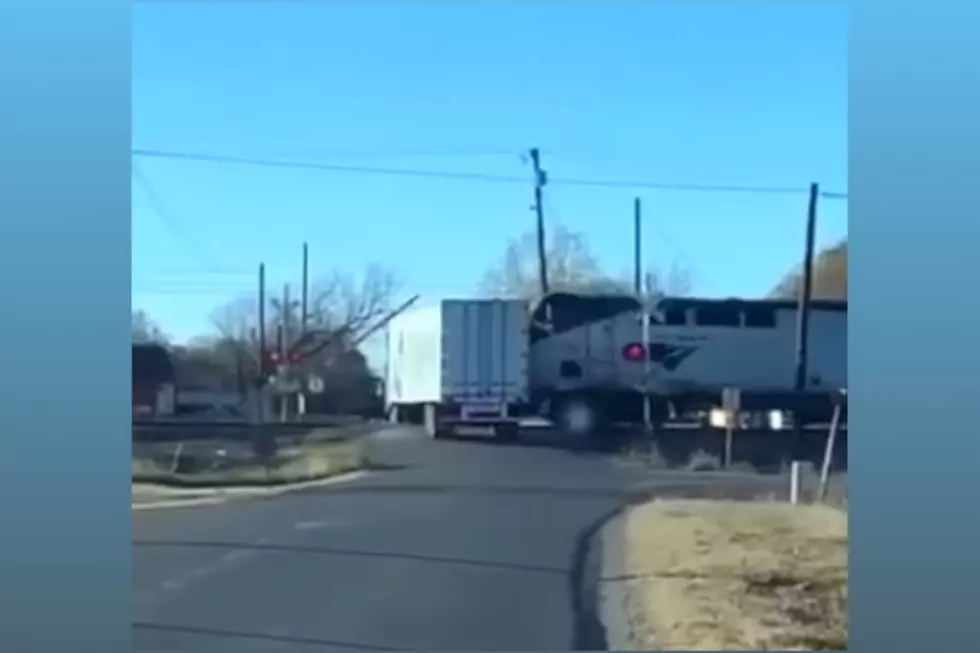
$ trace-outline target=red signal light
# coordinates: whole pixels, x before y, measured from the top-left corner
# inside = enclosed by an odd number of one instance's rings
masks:
[[[280,359],[280,355],[277,351],[273,351],[269,353],[269,357],[270,361],[274,363],[278,363]]]
[[[663,360],[666,356],[667,349],[665,343],[651,343],[650,348],[650,356],[651,360],[658,362]]]
[[[641,343],[631,343],[624,348],[623,355],[626,360],[637,362],[643,360],[645,355],[645,349]]]

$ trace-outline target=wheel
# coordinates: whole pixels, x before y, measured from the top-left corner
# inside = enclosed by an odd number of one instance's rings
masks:
[[[515,442],[519,440],[519,425],[515,423],[504,423],[496,425],[495,430],[497,438],[501,441],[506,442]]]
[[[584,397],[573,397],[560,402],[553,420],[559,427],[563,433],[576,438],[594,438],[599,430],[600,417],[595,403]]]
[[[439,406],[434,404],[427,404],[424,408],[423,423],[426,434],[433,440],[438,440],[445,439],[447,435],[444,426],[440,423],[439,414]]]

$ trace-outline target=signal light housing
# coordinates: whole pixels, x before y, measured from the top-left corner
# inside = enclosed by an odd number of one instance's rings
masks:
[[[667,349],[665,343],[651,343],[649,349],[650,359],[655,362],[660,362],[666,357]]]
[[[623,350],[623,359],[634,362],[642,362],[645,356],[649,356],[649,359],[654,362],[661,362],[665,357],[667,352],[667,348],[665,344],[660,342],[654,342],[645,347],[640,343],[631,343],[625,346]]]
[[[646,351],[643,345],[639,343],[629,343],[623,350],[623,356],[627,361],[639,362],[644,359]]]

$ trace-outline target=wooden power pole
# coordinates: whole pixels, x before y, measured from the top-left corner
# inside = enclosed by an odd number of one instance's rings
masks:
[[[539,269],[540,287],[542,294],[547,294],[549,290],[546,247],[546,239],[542,200],[542,191],[547,182],[546,172],[541,169],[540,160],[540,151],[536,148],[531,148],[530,154],[535,176],[535,186],[534,190],[535,200],[537,243]]]
[[[799,292],[795,378],[796,410],[794,414],[794,426],[791,477],[791,502],[798,502],[800,464],[803,458],[803,435],[805,411],[801,410],[806,403],[808,371],[809,329],[810,308],[812,297],[812,280],[819,187],[818,183],[812,183],[810,187],[806,228],[804,258]]]

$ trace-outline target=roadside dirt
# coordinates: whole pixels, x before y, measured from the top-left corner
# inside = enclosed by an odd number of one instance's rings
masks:
[[[629,626],[637,649],[682,650],[846,650],[848,641],[848,554],[847,513],[840,509],[821,505],[792,506],[775,502],[695,501],[655,501],[633,509],[624,520],[624,565]]]

